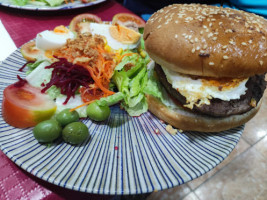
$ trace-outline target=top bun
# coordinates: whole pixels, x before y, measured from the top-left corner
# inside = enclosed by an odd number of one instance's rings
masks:
[[[267,22],[264,18],[251,13],[232,9],[206,5],[196,4],[175,4],[165,7],[153,14],[147,22],[144,31],[145,49],[153,60],[159,64],[171,70],[185,74],[201,76],[216,77],[244,78],[259,74],[267,73]]]

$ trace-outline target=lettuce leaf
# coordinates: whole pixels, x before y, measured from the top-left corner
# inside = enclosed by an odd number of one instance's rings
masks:
[[[16,5],[23,6],[27,4],[29,0],[12,0],[12,4],[13,3]]]
[[[65,1],[63,0],[43,0],[50,6],[56,6],[60,5]]]
[[[145,112],[147,112],[148,106],[145,96],[144,90],[147,84],[148,80],[147,63],[148,59],[141,57],[139,54],[135,53],[130,56],[125,57],[116,67],[112,79],[118,89],[123,95],[123,99],[121,105],[128,113],[131,116],[138,116]],[[123,53],[129,53],[128,51]]]

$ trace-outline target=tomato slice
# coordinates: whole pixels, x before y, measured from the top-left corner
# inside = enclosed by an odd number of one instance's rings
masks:
[[[39,56],[44,54],[44,51],[37,48],[36,45],[35,41],[30,41],[32,42],[29,42],[25,44],[21,47],[21,53],[24,58],[28,61],[36,61],[36,60]]]
[[[2,115],[5,121],[12,126],[16,127],[21,128],[31,127],[42,121],[50,118],[55,113],[56,109],[56,104],[45,94],[41,93],[41,89],[30,86],[26,81],[21,80],[14,84],[10,85],[4,90],[3,95],[2,111]]]
[[[97,16],[93,14],[86,13],[75,16],[71,21],[69,27],[71,31],[74,31],[79,33],[88,32],[89,32],[90,27],[89,24],[93,22],[96,23],[102,23],[102,19]]]
[[[127,26],[129,29],[130,27],[128,26],[133,26],[134,23],[138,28],[141,28],[145,26],[145,21],[141,18],[138,16],[134,14],[126,13],[119,13],[115,15],[114,15],[112,20],[112,24],[116,25],[117,24]]]

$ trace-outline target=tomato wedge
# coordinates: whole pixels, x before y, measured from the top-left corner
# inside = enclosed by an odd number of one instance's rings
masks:
[[[29,42],[25,44],[21,47],[21,53],[24,58],[28,61],[36,61],[36,60],[39,56],[44,54],[44,51],[39,49],[37,49],[35,41],[30,41],[32,42]]]
[[[44,120],[48,119],[52,117],[56,110],[56,104],[45,94],[41,93],[41,89],[33,87],[28,84],[26,80],[20,79],[19,81],[9,86],[5,89],[3,93],[2,114],[3,118],[6,122],[12,126],[19,128],[25,128],[34,126],[38,123]]]
[[[136,15],[128,13],[119,13],[115,15],[114,15],[112,20],[112,24],[117,25],[115,24],[123,25],[129,28],[131,28],[128,26],[133,26],[134,23],[138,28],[141,28],[145,26],[145,21],[143,19]]]
[[[90,27],[89,24],[93,22],[94,23],[102,23],[102,19],[97,16],[93,14],[86,13],[75,16],[71,21],[69,27],[71,31],[74,31],[79,33],[88,32],[90,31]]]

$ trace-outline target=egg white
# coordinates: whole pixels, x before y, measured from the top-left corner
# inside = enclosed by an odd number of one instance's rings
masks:
[[[46,30],[42,32],[37,34],[36,41],[36,47],[43,50],[51,50],[59,48],[65,45],[67,40],[67,39],[71,39],[74,38],[74,34],[70,31],[68,33],[60,34],[56,33],[53,31]]]
[[[177,90],[185,97],[187,101],[187,105],[184,106],[191,108],[195,105],[199,106],[203,104],[205,104],[209,105],[210,103],[210,99],[215,98],[217,98],[225,101],[229,101],[233,99],[239,99],[241,95],[245,94],[247,89],[245,85],[248,79],[245,79],[238,84],[234,87],[224,88],[223,90],[219,90],[219,88],[215,86],[211,85],[203,84],[203,82],[199,79],[193,79],[189,76],[183,75],[177,72],[172,71],[164,67],[162,67],[163,70],[166,76],[169,83],[172,84],[172,87]]]
[[[107,41],[107,43],[112,49],[117,50],[121,48],[124,49],[134,49],[138,47],[140,43],[140,39],[137,43],[129,44],[124,44],[115,39],[110,35],[109,28],[112,25],[108,24],[103,24],[95,23],[91,23],[90,26],[90,30],[93,35],[97,34],[105,37]]]

